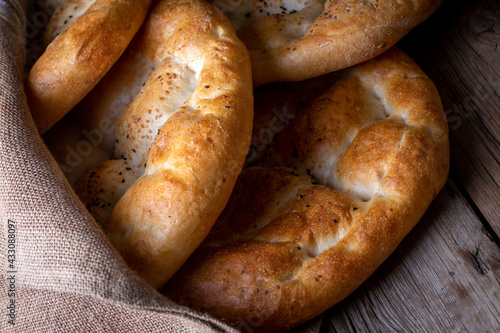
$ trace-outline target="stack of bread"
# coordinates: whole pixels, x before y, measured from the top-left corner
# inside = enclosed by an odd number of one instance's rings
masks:
[[[177,303],[206,312],[236,327],[251,322],[255,331],[272,332],[288,330],[322,313],[357,289],[394,250],[416,224],[445,183],[449,169],[448,126],[436,87],[410,58],[392,45],[434,12],[441,1],[214,0],[95,1],[67,0],[57,8],[45,32],[46,50],[31,70],[25,84],[29,105],[40,133],[78,195],[132,270]]]

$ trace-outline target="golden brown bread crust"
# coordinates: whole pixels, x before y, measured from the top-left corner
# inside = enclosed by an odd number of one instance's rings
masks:
[[[140,60],[156,67],[135,98],[118,117],[116,129],[115,160],[107,161],[91,169],[77,185],[77,191],[85,204],[89,205],[96,219],[104,219],[112,208],[103,226],[105,232],[130,266],[155,287],[161,287],[203,240],[227,202],[244,162],[250,141],[253,115],[253,101],[250,60],[247,50],[239,40],[230,22],[212,5],[201,0],[167,0],[157,3],[130,48],[141,50]],[[117,192],[125,192],[113,208]]]
[[[303,109],[278,137],[269,149],[262,167],[249,169],[240,176],[227,206],[205,241],[164,288],[165,294],[180,303],[206,311],[234,326],[249,322],[258,323],[255,332],[271,332],[289,329],[318,315],[351,293],[386,259],[419,220],[446,180],[449,166],[448,128],[438,93],[433,84],[410,58],[401,51],[394,49],[373,60],[345,71],[333,86]]]
[[[139,38],[145,29],[141,29],[126,50],[105,76],[101,79],[94,89],[66,116],[45,133],[44,140],[72,186],[77,182],[90,167],[111,158],[122,158],[114,153],[114,147],[116,143],[116,135],[117,119],[120,114],[140,91],[143,84],[158,64],[146,56],[145,50],[149,49],[145,43],[144,38]],[[163,58],[160,54],[159,59]]]
[[[263,1],[255,0],[217,0],[213,2],[228,15],[239,28],[238,35],[248,48],[252,59],[253,81],[255,86],[276,81],[299,81],[351,66],[374,57],[391,47],[414,27],[432,14],[440,6],[441,0],[368,1],[348,0],[337,1],[307,0],[301,2],[276,0]]]
[[[121,55],[141,25],[147,13],[152,0],[96,0],[83,15],[78,17],[67,23],[68,27],[49,44],[46,50],[32,68],[26,82],[26,91],[30,108],[39,132],[43,133],[59,120],[85,96],[101,79]],[[55,15],[56,19],[64,19],[65,12],[82,1],[72,0],[65,3],[57,10]]]

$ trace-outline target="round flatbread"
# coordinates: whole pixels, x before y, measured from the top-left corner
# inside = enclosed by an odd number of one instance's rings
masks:
[[[31,112],[40,134],[44,133],[58,121],[89,93],[108,71],[124,51],[142,24],[150,6],[152,0],[134,0],[130,1],[112,0],[67,0],[57,8],[48,25],[44,38],[48,46],[46,50],[30,70],[26,83],[26,92]]]
[[[333,1],[317,0],[215,0],[214,4],[230,18],[237,29],[239,37],[249,49],[253,71],[253,81],[255,86],[277,81],[298,81],[318,76],[351,66],[372,58],[391,47],[414,27],[431,15],[438,7],[442,1],[422,0],[413,1],[407,0],[399,1],[381,0],[369,1],[337,0]]]
[[[103,162],[87,171],[75,186],[77,194],[103,228],[112,243],[116,247],[130,267],[154,287],[161,287],[178,269],[206,236],[226,204],[243,165],[250,141],[253,115],[253,100],[250,61],[247,50],[238,38],[229,20],[210,4],[202,0],[164,0],[158,2],[151,11],[143,26],[117,67],[104,79],[103,83],[120,84],[121,92],[104,87],[97,95],[106,107],[93,114],[102,119],[113,119],[115,123],[114,158]],[[116,119],[116,106],[132,98]]]
[[[254,332],[275,332],[290,329],[322,313],[351,293],[385,260],[420,219],[433,199],[446,182],[449,166],[448,127],[438,93],[433,84],[410,58],[401,51],[394,49],[370,61],[341,73],[333,85],[305,106],[291,122],[278,134],[258,160],[259,167],[250,168],[240,176],[228,204],[206,240],[166,286],[163,293],[181,304],[205,311],[236,327],[244,323],[255,323]],[[272,129],[275,124],[259,128]]]

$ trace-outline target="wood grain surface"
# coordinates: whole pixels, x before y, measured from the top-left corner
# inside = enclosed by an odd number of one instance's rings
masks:
[[[322,332],[500,332],[500,78],[500,2],[491,0],[478,1],[446,0],[433,16],[414,30],[399,43],[400,47],[412,56],[434,82],[440,93],[450,126],[451,170],[448,182],[433,203],[424,217],[393,254],[362,286],[346,299],[325,313]]]

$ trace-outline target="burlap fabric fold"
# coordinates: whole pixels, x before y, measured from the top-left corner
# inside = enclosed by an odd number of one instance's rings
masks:
[[[16,0],[0,0],[0,215],[1,219],[0,256],[1,263],[0,318],[0,332],[236,332],[236,330],[207,315],[176,305],[148,286],[129,270],[76,196],[38,135],[26,103],[23,91],[22,73],[24,53],[24,14],[20,5]],[[301,332],[319,332],[320,320],[316,320],[301,328]],[[241,323],[240,331],[252,332],[251,323]]]

